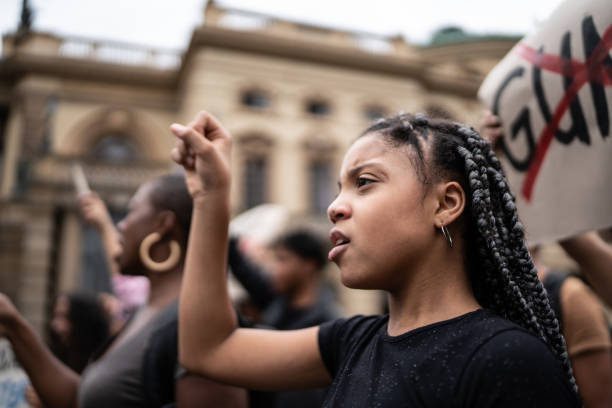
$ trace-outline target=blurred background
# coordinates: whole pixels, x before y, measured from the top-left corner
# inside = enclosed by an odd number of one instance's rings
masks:
[[[524,34],[534,29],[559,4],[561,0],[497,2],[485,1],[362,1],[259,2],[182,0],[170,2],[125,0],[87,1],[51,0],[28,1],[2,0],[0,7],[0,29],[3,33],[0,63],[0,287],[37,329],[42,330],[50,312],[50,304],[57,294],[74,290],[109,291],[109,279],[98,233],[81,223],[70,168],[78,160],[92,188],[102,196],[115,219],[122,218],[128,198],[146,180],[175,169],[168,156],[174,141],[167,130],[170,123],[190,121],[198,110],[206,109],[217,115],[235,137],[232,206],[234,215],[266,202],[284,206],[294,223],[309,223],[324,232],[329,228],[325,211],[336,191],[337,171],[347,146],[372,120],[399,111],[434,113],[476,126],[483,107],[476,100],[477,89],[488,72]],[[339,290],[346,313],[378,312],[382,303],[377,293]]]

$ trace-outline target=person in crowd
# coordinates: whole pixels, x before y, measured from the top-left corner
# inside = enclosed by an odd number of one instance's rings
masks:
[[[568,353],[581,397],[586,407],[612,407],[612,346],[608,324],[604,311],[595,294],[582,280],[565,272],[552,270],[540,260],[540,247],[533,247],[531,251],[535,260],[539,278],[543,282],[567,343]],[[569,255],[577,262],[580,269],[589,278],[612,276],[612,248],[595,232],[588,232],[565,240],[560,243]],[[489,111],[485,111],[481,123],[484,138],[494,146],[503,135],[501,120]],[[606,284],[600,279],[598,283],[605,289]]]
[[[237,236],[230,238],[228,257],[228,262],[233,274],[247,291],[254,304],[262,310],[260,324],[276,329],[287,330],[309,327],[340,317],[339,309],[331,289],[323,280],[323,274],[327,261],[326,245],[314,233],[304,229],[296,229],[283,234],[270,245],[272,252],[272,260],[269,273],[242,253]]]
[[[531,249],[540,280],[543,282],[565,338],[569,355],[580,394],[585,407],[612,407],[612,347],[609,328],[604,309],[593,291],[578,277],[562,271],[552,270],[540,260],[540,248],[536,247]]]
[[[593,289],[608,306],[612,308],[612,245],[604,240],[597,231],[591,231],[568,238],[559,242],[563,248],[580,266],[581,273],[585,274]]]
[[[61,361],[78,374],[82,373],[92,356],[108,339],[110,335],[109,319],[98,297],[93,294],[76,292],[58,296],[56,300],[49,329],[50,333],[50,346],[52,351]]]
[[[231,238],[229,244],[228,262],[233,274],[246,289],[252,301],[262,312],[258,323],[266,327],[282,330],[300,329],[317,325],[341,317],[332,290],[323,281],[323,272],[327,263],[326,246],[317,235],[307,229],[296,229],[284,233],[270,245],[273,259],[268,273],[245,256],[239,248],[239,240],[235,237]],[[265,405],[269,407],[297,408],[302,407],[320,407],[326,393],[325,389],[310,390],[276,393],[269,395],[264,394]],[[257,393],[252,401],[259,401],[261,397]]]
[[[388,293],[389,315],[340,319],[302,330],[276,331],[238,328],[225,283],[229,209],[231,136],[214,117],[203,111],[188,126],[171,125],[177,141],[171,157],[183,166],[194,208],[179,314],[179,359],[186,368],[224,382],[252,388],[275,390],[329,386],[324,407],[468,406],[489,407],[546,406],[566,407],[579,405],[565,343],[526,245],[513,199],[499,163],[488,144],[476,131],[463,125],[420,115],[400,114],[374,123],[352,144],[344,158],[340,174],[340,192],[327,211],[333,226],[330,235],[333,247],[328,256],[339,266],[342,283],[351,288],[384,290]]]
[[[8,338],[20,363],[29,376],[35,390],[45,407],[159,407],[175,403],[179,407],[201,406],[246,407],[246,392],[241,389],[215,383],[207,379],[184,372],[177,363],[177,301],[180,288],[191,215],[192,203],[183,176],[174,174],[160,177],[142,185],[129,202],[127,215],[118,225],[120,249],[115,260],[123,274],[148,277],[151,289],[147,304],[136,313],[124,328],[99,354],[80,376],[52,355],[32,328],[18,312],[7,297],[0,293],[0,334]]]

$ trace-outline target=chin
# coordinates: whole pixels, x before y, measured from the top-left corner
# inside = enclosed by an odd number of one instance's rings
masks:
[[[352,289],[359,289],[363,290],[380,289],[375,284],[371,278],[370,279],[362,274],[356,273],[344,272],[343,273],[341,269],[340,279],[342,284],[346,287]]]

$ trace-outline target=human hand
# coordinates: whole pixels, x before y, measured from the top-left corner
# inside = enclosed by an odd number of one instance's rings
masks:
[[[481,134],[484,139],[489,142],[494,151],[499,146],[499,142],[503,136],[504,132],[500,118],[489,110],[485,110],[482,115],[480,120]]]
[[[9,331],[11,327],[17,319],[19,313],[11,301],[7,296],[0,292],[0,337],[4,337],[8,336]]]
[[[192,122],[185,126],[178,124],[171,125],[170,129],[176,137],[176,144],[171,154],[174,161],[183,166],[185,170],[185,176],[187,187],[194,201],[210,194],[219,192],[228,193],[230,184],[230,163],[231,137],[216,118],[207,112],[201,110]]]
[[[25,389],[25,396],[28,403],[31,408],[44,408],[42,402],[39,397],[32,385],[28,385]]]
[[[92,225],[99,229],[111,225],[112,227],[113,223],[106,206],[98,194],[94,192],[83,194],[78,197],[78,203],[80,212],[83,218],[87,223]]]

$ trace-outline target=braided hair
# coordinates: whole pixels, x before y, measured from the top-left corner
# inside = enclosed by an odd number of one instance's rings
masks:
[[[377,133],[395,147],[411,145],[413,153],[410,157],[419,179],[426,188],[435,182],[444,179],[453,179],[460,183],[466,194],[466,206],[462,216],[463,222],[462,234],[466,244],[465,261],[474,294],[480,304],[533,333],[548,344],[565,369],[572,387],[577,391],[577,386],[573,376],[565,342],[543,286],[537,276],[537,270],[526,246],[523,227],[519,220],[514,197],[508,185],[499,161],[487,142],[473,128],[438,118],[428,118],[421,114],[412,115],[403,113],[375,122],[362,135]]]

